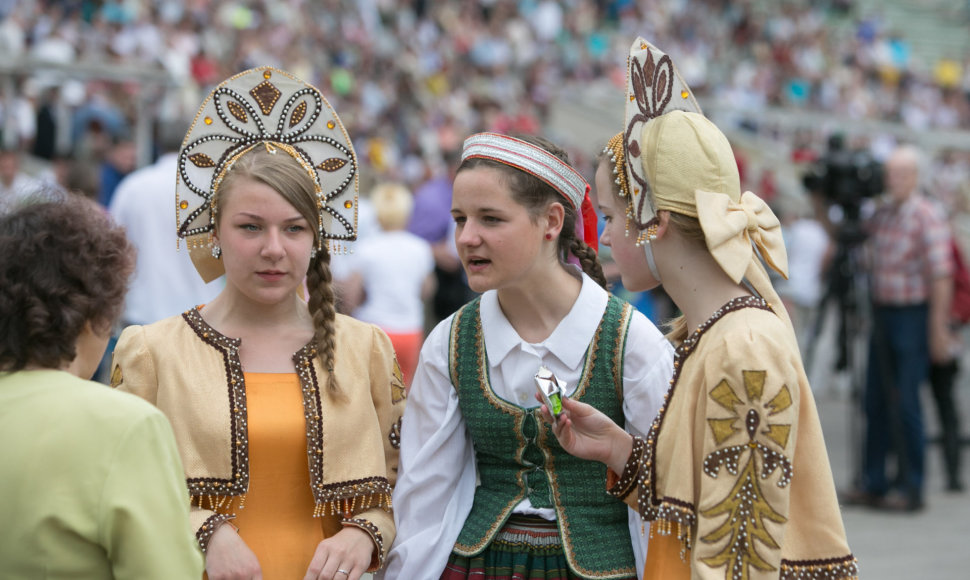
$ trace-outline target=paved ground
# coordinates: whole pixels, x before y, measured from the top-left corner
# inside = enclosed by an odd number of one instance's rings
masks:
[[[928,450],[926,498],[927,509],[915,514],[890,514],[857,507],[843,507],[843,516],[851,548],[859,559],[863,580],[965,580],[970,578],[970,491],[956,494],[945,491],[941,448],[933,443]],[[856,472],[858,436],[853,434],[857,421],[851,397],[837,386],[838,380],[829,380],[825,360],[819,360],[812,372],[812,380],[837,486],[843,490],[850,485]],[[956,395],[962,412],[962,432],[965,442],[970,431],[970,349],[965,349]],[[938,438],[936,413],[927,387],[924,391],[923,408],[929,438]],[[963,480],[970,484],[970,446],[963,446]],[[969,344],[970,334],[964,332],[964,344]]]

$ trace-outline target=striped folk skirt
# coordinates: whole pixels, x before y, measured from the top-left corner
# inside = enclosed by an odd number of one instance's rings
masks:
[[[562,546],[557,523],[534,516],[513,514],[486,549],[476,556],[466,557],[452,553],[440,580],[456,580],[469,578],[481,580],[577,580],[582,579],[569,569]],[[632,576],[630,580],[636,580],[636,576]]]

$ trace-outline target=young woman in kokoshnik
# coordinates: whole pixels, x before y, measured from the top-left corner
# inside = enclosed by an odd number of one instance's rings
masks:
[[[204,103],[180,151],[177,197],[180,236],[185,238],[198,272],[207,281],[225,273],[225,288],[212,302],[151,325],[126,328],[113,355],[112,385],[152,401],[167,415],[175,431],[192,502],[191,518],[210,579],[290,578],[355,580],[381,566],[395,534],[389,499],[396,475],[404,389],[389,338],[378,328],[335,313],[328,244],[356,237],[357,162],[345,130],[329,104],[315,88],[281,71],[267,67],[246,71],[220,84]],[[299,295],[305,277],[308,301]]]
[[[611,248],[626,288],[643,291],[661,284],[684,315],[674,321],[670,339],[677,345],[674,376],[659,413],[646,437],[631,436],[598,411],[580,401],[566,400],[564,413],[553,428],[561,444],[576,456],[603,461],[611,469],[611,494],[633,505],[651,525],[644,579],[719,578],[845,579],[858,577],[858,564],[848,548],[817,413],[791,324],[758,256],[784,276],[788,265],[778,219],[761,199],[750,192],[741,193],[737,166],[728,140],[700,111],[667,55],[638,37],[631,50],[626,131],[611,139],[595,179],[607,225],[600,241]]]
[[[637,578],[635,550],[645,545],[640,522],[629,508],[605,493],[606,467],[595,462],[577,460],[565,454],[538,415],[535,375],[543,366],[564,382],[568,396],[590,403],[637,434],[649,426],[672,371],[672,349],[651,321],[608,293],[595,252],[596,218],[585,181],[569,164],[565,152],[543,139],[484,133],[467,138],[454,183],[452,212],[457,228],[454,240],[471,288],[483,294],[437,326],[425,342],[411,390],[402,436],[401,471],[393,497],[399,534],[389,556],[386,579],[422,579],[481,577],[574,578]]]

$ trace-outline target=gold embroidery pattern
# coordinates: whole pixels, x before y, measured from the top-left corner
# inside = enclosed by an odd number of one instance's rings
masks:
[[[120,365],[115,365],[110,378],[110,385],[113,389],[119,386],[123,383],[123,374]]]
[[[670,386],[664,397],[664,402],[653,422],[646,438],[646,445],[637,476],[638,498],[638,512],[645,521],[663,520],[678,524],[692,530],[696,523],[695,510],[694,505],[668,497],[661,497],[656,487],[657,481],[656,464],[657,444],[670,401],[677,391],[681,370],[690,356],[696,349],[700,340],[708,329],[726,314],[745,308],[768,309],[767,303],[762,299],[751,296],[732,299],[716,312],[675,349],[673,376],[670,380]],[[690,535],[684,535],[684,549],[690,549]]]
[[[743,384],[748,403],[741,399],[727,380],[723,378],[709,394],[713,401],[733,415],[728,418],[707,420],[717,445],[725,442],[741,430],[734,425],[741,417],[738,407],[750,406],[744,417],[744,427],[749,441],[713,451],[703,462],[704,473],[716,479],[722,466],[732,475],[737,476],[735,484],[723,500],[700,513],[707,518],[718,518],[726,516],[721,525],[700,540],[712,545],[728,538],[722,550],[714,556],[702,558],[702,562],[713,568],[726,566],[725,578],[748,578],[752,567],[760,571],[776,570],[757,550],[759,543],[774,551],[781,548],[766,529],[765,520],[783,524],[787,519],[772,506],[763,493],[761,480],[765,480],[777,470],[781,472],[776,485],[783,488],[791,482],[792,466],[788,458],[758,439],[760,435],[784,451],[792,425],[766,423],[762,429],[763,416],[771,417],[791,407],[792,399],[789,389],[784,384],[770,401],[762,403],[765,387],[766,371],[742,371]],[[759,459],[761,464],[760,475],[758,467]]]

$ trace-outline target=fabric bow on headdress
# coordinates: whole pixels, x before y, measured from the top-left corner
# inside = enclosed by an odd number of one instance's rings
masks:
[[[237,159],[257,146],[264,146],[268,151],[293,157],[313,180],[318,210],[318,248],[327,240],[335,244],[356,239],[357,227],[358,165],[351,141],[337,114],[318,89],[285,72],[271,67],[260,67],[237,74],[218,85],[202,104],[179,152],[176,188],[176,209],[178,236],[185,239],[192,260],[201,277],[207,282],[224,274],[224,265],[211,253],[212,235],[215,225],[215,197],[221,183]]]
[[[736,284],[741,281],[751,261],[754,250],[752,244],[756,247],[767,264],[786,278],[788,274],[787,258],[779,220],[763,200],[751,192],[742,194],[739,202],[734,202],[725,194],[696,190],[695,195],[697,216],[705,235],[709,251],[724,271]]]

